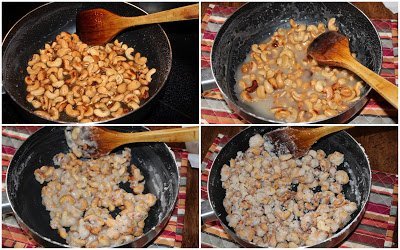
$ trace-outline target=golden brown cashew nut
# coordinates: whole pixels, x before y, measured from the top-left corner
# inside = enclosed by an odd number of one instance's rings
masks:
[[[69,88],[68,86],[64,84],[64,86],[63,84],[60,88],[60,95],[63,96],[67,96],[67,95],[69,92]]]
[[[52,67],[60,67],[62,63],[62,59],[60,58],[58,58],[53,61],[47,61],[46,65],[51,68]]]
[[[124,112],[123,108],[120,108],[116,111],[111,113],[111,114],[114,118],[117,117],[121,116],[125,113]]]
[[[145,57],[141,57],[141,54],[140,53],[136,53],[135,56],[134,60],[136,64],[137,63],[139,65],[143,65],[147,63],[147,58]]]
[[[127,103],[128,107],[129,107],[134,110],[138,109],[139,108],[139,104],[135,103],[137,102],[132,101],[132,102]]]
[[[63,80],[59,80],[59,81],[54,82],[53,81],[52,86],[56,88],[60,88],[64,85],[64,81]]]
[[[40,85],[39,81],[35,81],[33,85],[28,85],[27,88],[27,92],[31,92],[38,89],[40,86]]]
[[[57,108],[53,107],[49,109],[49,115],[50,115],[52,120],[58,120],[59,118],[59,112]]]
[[[34,80],[31,76],[26,76],[24,79],[24,80],[27,85],[31,85],[34,84],[35,81]]]
[[[45,90],[43,87],[39,87],[38,89],[31,91],[30,92],[31,95],[36,96],[42,96],[44,94]]]
[[[101,118],[108,117],[110,114],[110,110],[104,110],[97,108],[98,109],[94,109],[94,115],[96,115],[96,116]]]
[[[336,19],[334,18],[330,18],[328,22],[328,30],[331,31],[336,31],[338,30],[338,26],[337,28],[335,24]]]
[[[152,76],[155,72],[156,74],[156,69],[153,68],[147,72],[146,76],[146,80],[147,82],[151,82],[152,80]]]
[[[51,100],[56,98],[60,95],[59,91],[60,92],[57,88],[54,92],[50,92],[48,89],[45,93],[45,96],[50,99],[51,99]]]
[[[32,57],[32,58],[28,63],[29,66],[33,66],[35,64],[40,61],[40,56],[38,54],[34,54]]]
[[[109,111],[107,107],[95,108],[105,112],[111,112],[113,116],[125,113],[129,110],[121,107],[123,103],[128,106],[128,102],[140,103],[140,98],[148,97],[148,88],[140,87],[148,84],[156,70],[146,67],[147,58],[138,53],[133,56],[134,49],[118,41],[108,44],[104,47],[100,46],[88,46],[80,41],[77,35],[64,32],[56,37],[56,41],[45,45],[39,54],[35,54],[29,62],[27,69],[29,76],[25,78],[29,95],[28,99],[35,107],[39,107],[48,112],[53,108],[59,112],[65,112],[82,111],[76,109],[81,105],[86,105],[84,110],[89,109],[95,121],[102,120],[101,117],[95,116],[93,107],[98,103],[112,104]]]
[[[119,62],[126,61],[126,58],[122,56],[115,56],[112,61],[112,64],[115,65]]]
[[[133,48],[129,48],[125,50],[125,54],[126,58],[132,61],[133,59],[134,61],[134,57],[131,55],[134,51],[134,50]]]
[[[71,49],[67,48],[62,48],[57,51],[57,56],[61,58],[65,55],[71,52]]]
[[[67,106],[65,108],[65,113],[69,116],[75,118],[79,116],[80,112],[76,110],[74,110],[72,105],[71,104],[67,104]]]
[[[42,105],[42,103],[40,101],[36,100],[32,100],[31,102],[32,106],[36,109],[40,108]]]
[[[36,97],[30,94],[27,94],[26,99],[28,102],[32,102],[35,98]]]
[[[109,108],[110,112],[116,112],[121,106],[120,102],[116,102]]]
[[[41,69],[42,68],[38,68],[34,69],[30,66],[29,65],[26,69],[29,75],[31,75],[32,78],[33,75],[37,75]]]
[[[35,114],[46,119],[51,120],[51,116],[46,112],[44,111],[38,110],[33,112],[35,113]]]

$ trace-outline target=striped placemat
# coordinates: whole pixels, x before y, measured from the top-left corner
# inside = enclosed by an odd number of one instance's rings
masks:
[[[398,84],[398,20],[389,20],[373,19],[372,21],[380,36],[383,48],[383,58],[382,69],[380,75],[396,85]],[[202,123],[211,124],[235,124],[248,123],[232,111],[228,106],[218,88],[216,87],[202,92],[201,105],[201,113]],[[220,6],[214,4],[210,4],[202,20],[201,65],[202,69],[210,68],[210,55],[213,42],[219,29],[225,21],[237,8]],[[350,123],[363,124],[390,124],[397,123],[397,110],[395,109],[374,91],[369,94],[370,99],[359,115],[353,119]]]
[[[187,150],[175,148],[173,149],[180,172],[181,179],[178,197],[178,200],[171,217],[167,225],[159,235],[148,247],[181,247],[183,237],[186,194],[186,183],[188,163],[188,154]],[[2,184],[3,192],[5,187],[4,183],[5,181],[6,171],[11,160],[16,151],[28,137],[41,127],[28,126],[24,127],[2,127],[2,134]],[[36,243],[31,237],[23,232],[19,226],[13,215],[2,215],[2,247],[28,248],[42,247]]]
[[[343,248],[352,247],[374,247],[378,248],[391,247],[395,244],[394,237],[397,241],[397,228],[395,227],[397,219],[398,201],[398,177],[395,175],[377,171],[372,171],[372,187],[370,197],[366,207],[365,215],[358,226],[345,241],[338,246]],[[235,242],[223,229],[219,222],[210,222],[202,225],[201,232],[202,247],[240,247]],[[222,148],[230,139],[226,136],[219,134],[215,139],[212,145],[209,149],[202,163],[201,188],[201,197],[202,201],[207,200],[207,182],[209,171],[214,160]]]

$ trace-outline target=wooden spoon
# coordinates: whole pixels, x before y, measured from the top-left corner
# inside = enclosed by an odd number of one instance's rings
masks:
[[[355,73],[375,90],[392,105],[397,109],[398,107],[398,87],[380,76],[361,64],[351,55],[349,47],[349,41],[347,37],[335,31],[329,31],[322,34],[313,41],[308,48],[308,54],[319,63],[331,66],[335,66],[345,68]]]
[[[88,149],[86,153],[88,153],[91,157],[95,158],[109,154],[112,150],[122,145],[131,143],[144,142],[189,142],[198,140],[198,127],[177,128],[169,129],[165,129],[141,132],[128,133],[124,133],[111,130],[101,127],[91,127],[90,131],[89,140],[96,142],[97,147]]]
[[[127,28],[141,25],[177,21],[193,19],[199,19],[199,5],[196,4],[191,5],[142,16],[132,17],[122,17],[104,9],[92,9],[79,12],[77,16],[77,32],[83,42],[92,45],[103,45],[110,41],[120,32]]]
[[[264,135],[274,146],[276,152],[285,154],[285,153],[289,152],[296,158],[304,156],[310,149],[313,144],[321,138],[327,135],[332,133],[354,127],[352,126],[322,126],[324,127],[312,128],[296,128],[288,127],[272,131]]]

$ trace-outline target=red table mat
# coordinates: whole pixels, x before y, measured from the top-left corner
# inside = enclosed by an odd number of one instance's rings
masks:
[[[177,164],[180,170],[180,175],[181,179],[178,197],[178,200],[171,217],[167,225],[154,241],[148,247],[181,247],[184,227],[184,222],[186,195],[186,183],[188,163],[188,152],[183,149],[175,148],[173,150],[175,154]],[[20,126],[18,127],[2,127],[2,187],[4,192],[5,187],[4,183],[5,181],[6,171],[13,156],[17,150],[28,137],[41,127],[25,126]],[[13,215],[2,215],[2,247],[29,248],[41,247],[28,235],[21,230]]]
[[[383,56],[382,69],[380,75],[396,85],[398,84],[398,56],[397,52],[398,46],[398,20],[371,19],[372,22],[379,34],[382,43],[383,51]],[[221,6],[213,4],[210,4],[202,20],[201,65],[202,69],[206,68],[210,68],[210,57],[212,45],[219,29],[228,17],[238,9],[238,8]],[[201,113],[202,123],[217,124],[240,124],[248,122],[236,114],[227,105],[219,89],[215,88],[201,93],[202,103]],[[370,99],[366,106],[362,110],[358,120],[354,122],[366,124],[371,123],[393,123],[393,120],[397,121],[397,110],[394,108],[374,91],[369,94]]]
[[[342,248],[353,247],[359,248],[364,247],[377,247],[375,248],[392,247],[395,243],[394,238],[397,233],[397,229],[395,226],[397,221],[398,199],[398,179],[397,175],[376,171],[372,171],[372,185],[370,197],[366,207],[366,211],[363,218],[358,226],[350,235],[346,240],[338,246]],[[201,231],[202,247],[240,247],[235,242],[223,229],[219,222],[206,223],[202,226]],[[207,191],[207,180],[213,161],[225,144],[231,139],[225,135],[219,134],[209,149],[202,163],[201,188],[201,201],[208,200]]]

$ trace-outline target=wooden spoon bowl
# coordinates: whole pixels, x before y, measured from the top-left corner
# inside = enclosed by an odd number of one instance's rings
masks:
[[[315,59],[318,63],[331,66],[341,67],[352,71],[362,79],[375,90],[392,105],[397,109],[398,107],[398,87],[372,71],[357,61],[350,53],[349,42],[348,38],[339,32],[329,31],[322,34],[313,41],[308,48],[308,55]]]
[[[288,153],[292,154],[295,158],[299,158],[303,156],[310,150],[312,145],[318,141],[321,138],[327,135],[343,130],[348,129],[354,126],[322,126],[324,127],[310,128],[306,128],[286,127],[281,129],[277,129],[270,132],[264,135],[274,147],[275,151],[279,154],[284,154]]]
[[[79,12],[77,16],[77,32],[83,42],[92,45],[103,45],[110,41],[120,32],[130,27],[141,25],[168,22],[196,19],[199,17],[199,5],[196,4],[191,5],[142,16],[132,17],[123,17],[101,8],[87,10]]]

